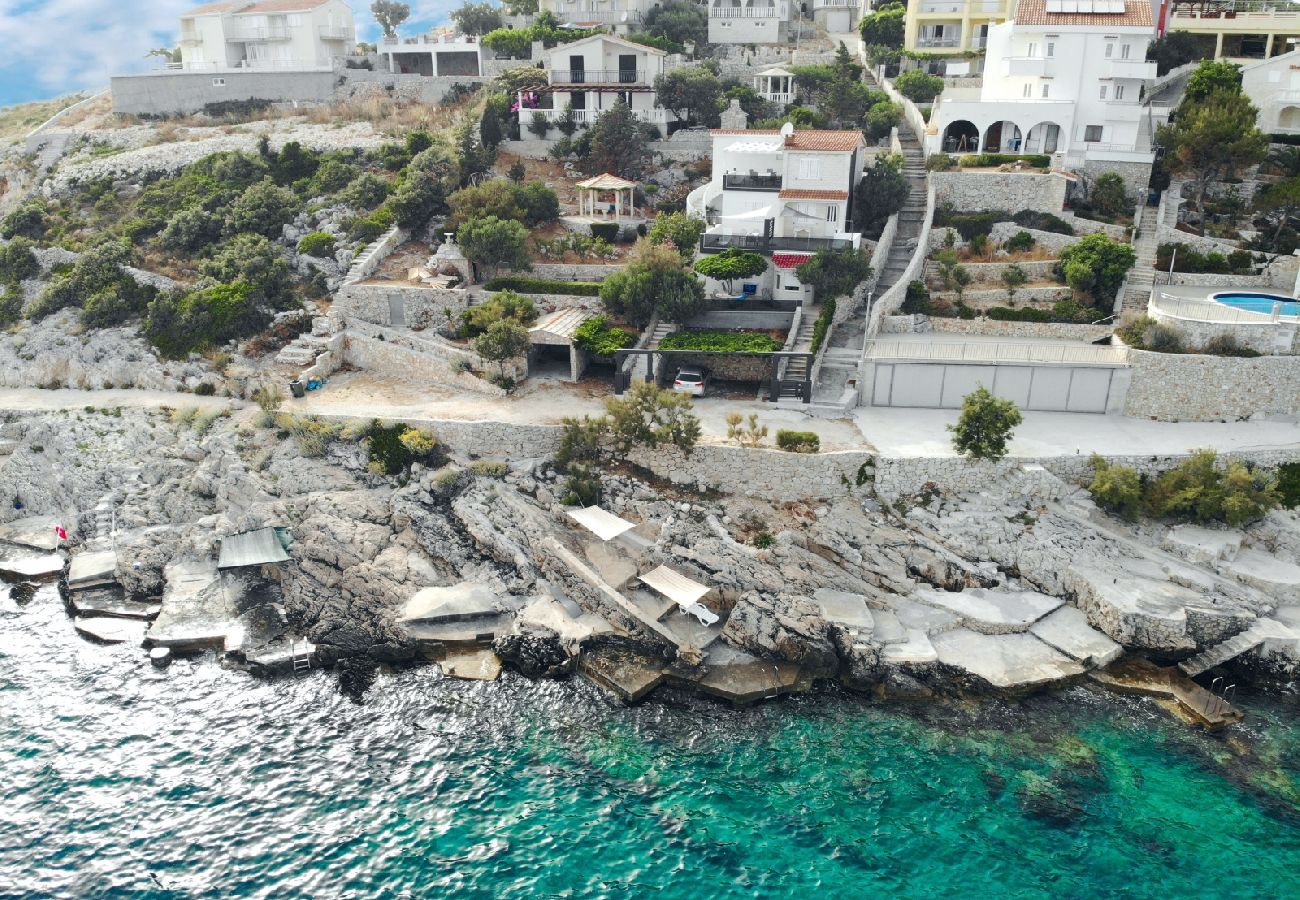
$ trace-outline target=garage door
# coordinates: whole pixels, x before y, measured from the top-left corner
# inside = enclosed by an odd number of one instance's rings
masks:
[[[878,363],[875,368],[871,403],[876,406],[959,409],[963,397],[980,387],[986,387],[997,396],[1011,400],[1021,408],[1030,410],[1105,413],[1112,388],[1113,369],[1100,367],[966,365],[935,363]]]

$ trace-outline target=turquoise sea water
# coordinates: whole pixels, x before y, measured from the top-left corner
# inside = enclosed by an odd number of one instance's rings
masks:
[[[0,897],[218,898],[451,897],[921,897],[925,898],[1294,897],[1300,884],[1300,705],[1294,698],[1248,699],[1248,725],[1230,735],[1203,737],[1170,720],[1154,706],[1079,689],[1017,703],[876,705],[836,692],[737,711],[686,697],[623,709],[580,681],[532,683],[513,676],[491,686],[447,681],[430,668],[381,676],[360,706],[343,697],[325,673],[269,683],[200,659],[155,673],[139,650],[95,646],[77,639],[55,592],[47,587],[24,605],[0,598]]]

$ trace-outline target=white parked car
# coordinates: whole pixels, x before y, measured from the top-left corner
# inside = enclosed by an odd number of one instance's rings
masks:
[[[673,391],[687,393],[695,397],[705,397],[711,382],[711,377],[706,370],[698,368],[683,368],[678,370],[673,383]]]

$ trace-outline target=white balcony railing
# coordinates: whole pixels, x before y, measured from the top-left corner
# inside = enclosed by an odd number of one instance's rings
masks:
[[[261,27],[233,26],[226,33],[226,40],[234,42],[264,42],[288,40],[290,35],[287,26],[267,26]]]
[[[747,7],[721,6],[710,6],[709,11],[709,17],[721,19],[750,18],[775,18],[778,14],[778,8],[774,5],[767,6]]]
[[[917,46],[921,48],[957,48],[960,44],[960,39],[956,37],[923,37],[917,39]]]
[[[342,27],[320,26],[319,33],[322,40],[333,41],[346,41],[350,40],[353,33],[352,29]]]
[[[546,108],[533,109],[527,108],[520,108],[519,115],[521,127],[526,129],[533,120],[536,113],[542,113],[549,122],[557,122],[564,114],[564,109]],[[664,124],[666,120],[666,110],[659,108],[632,110],[634,116],[641,121],[653,124]],[[573,113],[574,121],[581,125],[592,125],[605,110],[585,109],[574,109]]]
[[[860,0],[813,0],[813,9],[838,8],[858,8],[860,5]]]
[[[633,24],[641,23],[641,13],[635,10],[612,9],[600,10],[587,10],[565,9],[556,14],[557,21],[567,24],[585,24],[617,25],[626,23]]]
[[[768,102],[780,104],[789,104],[793,102],[794,94],[790,92],[766,92],[759,90],[758,95]]]
[[[1231,307],[1211,299],[1181,298],[1160,291],[1149,300],[1149,310],[1163,316],[1201,322],[1260,325],[1296,324],[1300,319],[1296,315],[1282,315],[1282,301],[1275,302],[1273,311],[1266,313]]]
[[[1083,346],[1062,342],[1060,346],[1006,342],[966,342],[950,341],[916,342],[896,340],[869,340],[864,354],[867,358],[956,362],[1015,362],[1117,366],[1128,364],[1128,353],[1125,349],[1099,346]]]
[[[461,45],[478,46],[478,39],[474,36],[442,32],[444,33],[426,34],[406,38],[398,37],[390,38],[382,36],[379,42],[379,48],[384,51],[401,52],[403,48],[407,48],[419,46],[429,46]]]

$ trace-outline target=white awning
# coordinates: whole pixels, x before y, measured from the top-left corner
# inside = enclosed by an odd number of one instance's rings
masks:
[[[596,506],[592,506],[582,509],[572,509],[567,511],[568,516],[595,534],[603,541],[611,540],[635,527],[634,524],[612,514]]]
[[[684,610],[692,606],[709,593],[710,587],[699,584],[664,566],[661,566],[639,577],[639,580],[676,603]]]
[[[796,217],[817,221],[822,221],[824,217],[807,213],[792,206],[786,206],[783,211],[783,212],[791,214]]]
[[[289,561],[290,557],[286,551],[275,528],[269,528],[222,537],[218,569],[224,569],[278,563]]]
[[[759,220],[773,217],[772,206],[765,206],[754,210],[738,214],[720,216],[724,219],[737,220]]]

